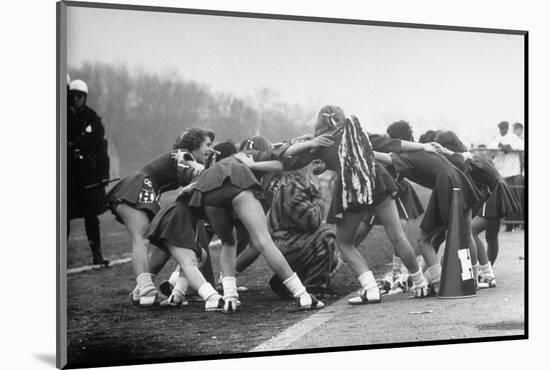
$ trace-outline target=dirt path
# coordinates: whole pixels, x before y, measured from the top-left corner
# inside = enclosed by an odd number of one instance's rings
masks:
[[[383,297],[383,303],[366,306],[349,306],[345,297],[324,310],[289,328],[276,337],[255,347],[251,351],[267,351],[312,348],[397,343],[416,341],[428,341],[520,335],[525,334],[524,281],[524,261],[518,258],[523,255],[523,232],[507,233],[502,232],[501,237],[500,255],[495,266],[498,287],[479,291],[475,298],[448,300],[433,298],[419,300],[409,298],[403,294]]]

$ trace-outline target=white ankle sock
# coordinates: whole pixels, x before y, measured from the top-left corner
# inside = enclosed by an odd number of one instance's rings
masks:
[[[480,267],[479,272],[484,275],[494,275],[494,273],[491,265],[489,261],[487,264],[478,266]]]
[[[136,277],[136,281],[140,292],[146,291],[151,289],[151,286],[154,287],[154,282],[153,284],[152,278],[154,275],[150,273],[142,273]]]
[[[307,293],[306,289],[299,278],[296,274],[297,273],[293,273],[290,277],[283,281],[284,284],[287,288],[292,294],[294,298],[298,298]]]
[[[374,288],[378,289],[378,287],[372,271],[367,271],[359,275],[358,279],[362,287],[363,288],[367,290],[370,289],[374,289]]]
[[[429,283],[436,283],[440,281],[441,273],[441,265],[439,264],[435,264],[427,269],[424,274],[425,278],[427,279]]]
[[[180,272],[179,269],[176,269],[170,276],[168,280],[171,285],[173,286],[175,285],[177,280],[180,276]]]
[[[402,272],[404,265],[402,261],[398,256],[394,255],[393,254],[392,261],[392,269],[395,270],[399,270],[399,272]]]
[[[210,283],[206,282],[198,289],[198,293],[200,297],[201,297],[206,301],[213,297],[218,296],[219,296],[219,293],[214,289]]]
[[[472,268],[473,278],[477,281],[479,269],[479,263],[476,263],[476,264],[472,266]]]
[[[417,286],[423,283],[426,279],[421,269],[419,269],[416,273],[412,274],[409,274],[414,285]]]
[[[224,298],[238,298],[238,294],[237,287],[236,277],[227,276],[222,278],[223,294]]]
[[[175,281],[174,286],[174,290],[177,290],[185,295],[189,287],[189,284],[186,278],[184,277],[180,277]]]

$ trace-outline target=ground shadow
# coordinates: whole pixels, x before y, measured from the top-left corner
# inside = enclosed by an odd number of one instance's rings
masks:
[[[56,355],[54,354],[35,354],[34,357],[46,364],[51,366],[54,367],[56,366]]]

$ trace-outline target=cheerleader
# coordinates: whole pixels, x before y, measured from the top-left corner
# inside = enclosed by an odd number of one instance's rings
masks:
[[[439,235],[447,229],[450,214],[453,188],[458,188],[462,189],[461,209],[467,220],[471,220],[471,210],[479,200],[480,195],[465,174],[457,168],[442,154],[438,152],[432,153],[418,151],[409,153],[383,153],[375,152],[375,158],[388,166],[392,166],[396,173],[420,185],[433,190],[420,227],[418,242],[425,261],[428,267],[425,274],[429,282],[434,288],[435,292],[438,291],[441,272],[441,266],[437,258],[436,250],[431,242],[434,236]],[[477,256],[475,245],[472,238],[468,238],[474,276],[477,283],[477,272],[476,268]],[[466,226],[470,228],[470,221]]]
[[[205,218],[202,214],[192,211],[187,205],[193,184],[182,189],[176,201],[156,214],[145,234],[151,243],[166,254],[165,263],[170,255],[177,261],[178,267],[173,275],[176,275],[168,299],[160,302],[160,306],[179,306],[187,304],[186,294],[189,287],[196,292],[205,302],[205,311],[219,311],[223,308],[224,300],[206,279],[199,269],[201,265],[207,259],[207,252],[199,246],[195,232],[197,224],[199,218]],[[206,161],[205,167],[208,168],[217,161],[237,153],[233,142],[224,142],[216,145],[211,152]]]
[[[395,178],[399,190],[395,200],[402,226],[406,233],[407,221],[417,219],[424,211],[423,206],[414,188],[409,181],[403,178]],[[397,139],[414,142],[413,131],[406,121],[398,121],[389,125],[386,131],[388,136],[392,139]],[[357,248],[368,234],[374,225],[380,225],[380,221],[376,219],[375,215],[367,213],[359,226],[355,236],[354,244]],[[394,252],[392,260],[392,280],[395,281],[407,280],[405,275],[407,272],[400,258]]]
[[[132,293],[133,300],[139,300],[140,306],[149,306],[158,302],[157,289],[152,280],[151,272],[158,268],[157,264],[150,267],[147,252],[147,240],[145,236],[145,232],[155,214],[160,210],[159,199],[162,192],[173,190],[188,184],[198,175],[202,166],[192,164],[203,163],[205,154],[210,148],[214,136],[213,132],[197,128],[192,128],[181,135],[173,146],[173,150],[154,159],[135,173],[123,179],[112,188],[107,195],[108,205],[118,221],[124,224],[130,237],[132,245],[132,261],[134,272],[136,276],[137,286]],[[162,265],[164,258],[160,258]]]
[[[481,155],[468,153],[467,148],[453,131],[446,131],[437,134],[435,140],[447,149],[446,153],[453,164],[463,169],[471,178],[482,194],[482,200],[474,213],[475,215],[472,221],[472,233],[477,246],[478,258],[480,264],[479,277],[479,288],[496,287],[496,281],[492,267],[495,262],[498,252],[498,234],[502,218],[518,211],[521,207],[517,199],[490,159]],[[478,236],[483,230],[486,234],[487,250]]]
[[[394,247],[409,270],[413,281],[415,297],[425,297],[428,293],[428,285],[419,266],[413,249],[407,239],[400,223],[397,209],[394,199],[399,190],[396,183],[386,170],[374,160],[372,147],[379,150],[396,152],[417,151],[437,151],[433,145],[412,143],[400,140],[391,139],[386,136],[372,134],[367,137],[363,132],[357,118],[346,119],[343,110],[336,106],[325,106],[320,110],[315,128],[316,141],[322,140],[322,146],[316,146],[313,141],[295,144],[284,152],[284,156],[298,167],[305,165],[315,159],[322,159],[329,169],[336,172],[338,176],[327,221],[336,224],[336,237],[338,247],[344,260],[357,275],[362,288],[358,296],[347,301],[351,304],[379,303],[381,299],[379,290],[373,274],[364,258],[353,244],[355,232],[365,212],[372,212],[381,220]]]
[[[256,248],[249,246],[250,237],[245,227],[239,220],[235,220],[236,242],[237,242],[236,251],[238,257],[236,264],[236,278],[242,272],[259,257],[260,253]],[[274,193],[276,191],[280,177],[280,171],[274,172],[254,173],[264,190],[265,200],[262,205],[266,214],[271,205]],[[255,136],[242,141],[239,147],[239,151],[253,153],[254,151],[259,152],[271,152],[273,149],[273,145],[267,138],[260,136]],[[216,158],[218,161],[237,152],[231,149],[227,143],[220,143],[214,148],[215,152],[219,152]],[[218,281],[219,289],[223,289],[222,285],[223,275],[221,273]],[[246,287],[239,286],[237,290],[241,291],[246,290]],[[173,276],[179,276],[179,270],[178,269]]]
[[[237,273],[241,272],[254,261],[259,255],[258,250],[254,248],[247,248],[250,238],[248,233],[241,223],[237,222],[236,226],[237,242],[237,255],[241,257],[237,261]],[[264,191],[265,199],[262,203],[264,207],[266,214],[273,201],[274,194],[277,189],[281,175],[280,171],[266,172],[261,174],[255,173]],[[274,149],[272,143],[266,138],[262,136],[255,136],[242,141],[240,147],[241,152],[255,151],[264,152],[270,152]]]
[[[237,312],[238,294],[236,282],[236,252],[234,235],[235,217],[244,225],[250,237],[250,244],[262,254],[270,267],[283,282],[286,287],[297,301],[300,310],[324,308],[324,304],[308,293],[298,276],[294,273],[281,253],[274,244],[269,233],[262,203],[265,199],[264,189],[252,171],[267,172],[277,170],[282,170],[282,163],[278,161],[279,155],[274,152],[265,152],[253,151],[248,154],[242,153],[223,159],[204,171],[199,177],[194,185],[188,205],[205,213],[214,231],[222,241],[222,246],[220,258],[224,304],[221,312],[228,313]]]

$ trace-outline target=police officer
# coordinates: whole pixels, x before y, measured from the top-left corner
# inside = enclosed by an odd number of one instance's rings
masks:
[[[68,190],[68,234],[70,230],[70,219],[84,218],[87,237],[92,251],[94,265],[108,266],[109,261],[103,258],[101,249],[99,221],[98,216],[106,211],[105,189],[109,176],[109,160],[104,127],[99,116],[85,104],[88,94],[88,88],[85,82],[81,80],[74,80],[69,83],[68,100],[68,128],[67,132],[68,148],[67,154]]]

